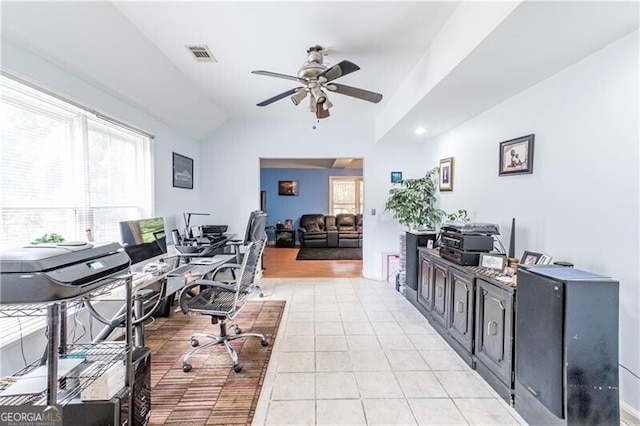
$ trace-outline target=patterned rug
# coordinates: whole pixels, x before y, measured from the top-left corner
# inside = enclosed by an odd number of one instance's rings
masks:
[[[311,248],[305,247],[300,249],[295,260],[362,260],[362,248]]]
[[[145,328],[145,345],[151,349],[151,412],[150,425],[186,425],[235,424],[250,425],[253,418],[272,350],[273,345],[285,305],[285,301],[249,301],[235,320],[246,333],[250,331],[264,334],[271,345],[262,347],[258,338],[236,339],[232,344],[236,350],[243,368],[240,373],[234,373],[232,362],[225,348],[219,345],[206,349],[190,358],[193,369],[188,373],[182,372],[182,358],[190,348],[190,336],[195,332],[219,333],[219,324],[210,324],[210,318],[203,316],[190,317],[174,311],[169,318],[160,318]]]

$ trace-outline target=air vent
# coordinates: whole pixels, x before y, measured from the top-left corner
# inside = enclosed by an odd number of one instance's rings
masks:
[[[192,54],[197,61],[204,62],[217,62],[217,61],[210,51],[208,47],[204,45],[197,45],[195,46],[186,46],[187,48]]]

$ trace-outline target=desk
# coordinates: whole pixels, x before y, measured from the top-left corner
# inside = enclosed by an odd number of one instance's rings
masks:
[[[295,230],[291,229],[275,229],[276,239],[276,247],[290,247],[290,248],[295,246]]]

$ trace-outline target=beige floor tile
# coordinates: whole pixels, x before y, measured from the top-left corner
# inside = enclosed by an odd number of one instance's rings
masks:
[[[497,399],[454,399],[454,402],[460,411],[469,423],[473,425],[519,425],[518,421],[512,416],[506,408],[499,403]]]
[[[316,399],[346,399],[359,398],[360,396],[358,389],[358,385],[354,373],[348,372],[329,372],[325,373],[316,373]]]
[[[431,398],[427,399],[409,399],[408,402],[415,418],[420,425],[464,425],[468,424],[465,418],[451,399],[447,398]]]
[[[418,351],[425,360],[431,369],[431,370],[450,371],[470,371],[471,367],[464,362],[453,350],[436,350],[432,351]]]
[[[324,322],[315,322],[315,335],[344,335],[344,330],[341,321],[326,321]],[[312,330],[309,331],[312,332]]]
[[[274,380],[271,398],[273,400],[290,400],[315,399],[315,373],[278,373]]]
[[[315,331],[315,324],[307,322],[296,322],[292,323],[286,323],[285,335],[290,336],[299,335],[297,336],[304,335],[313,335]]]
[[[348,345],[350,350],[382,350],[378,339],[376,335],[348,335],[346,337]]]
[[[315,401],[272,401],[269,405],[265,424],[270,425],[316,425],[315,412]]]
[[[313,310],[311,310],[307,312],[289,312],[288,318],[287,319],[287,323],[289,324],[294,323],[309,322],[313,323],[314,321],[314,314]]]
[[[364,399],[363,403],[368,425],[413,425],[417,424],[409,406],[406,400],[402,399]]]
[[[369,321],[356,321],[352,322],[351,321],[347,322],[343,322],[343,326],[346,335],[371,335],[375,334],[373,329]]]
[[[369,350],[365,351],[349,351],[352,363],[353,371],[390,371],[391,367],[383,351],[379,350]]]
[[[275,361],[276,363],[276,371],[279,373],[308,372],[315,372],[315,352],[280,352],[276,354],[272,354],[272,357],[276,357]]]
[[[365,418],[362,403],[359,399],[353,399],[349,400],[318,400],[316,408],[317,412],[316,416],[318,425],[347,425],[354,426],[367,424]]]
[[[347,351],[348,349],[347,340],[344,335],[316,335],[316,351]]]
[[[385,353],[393,371],[429,371],[430,367],[422,357],[418,351],[392,350],[385,350]]]
[[[393,372],[356,372],[355,374],[360,394],[362,398],[405,398]]]
[[[316,352],[316,372],[326,372],[353,371],[352,361],[348,351],[340,351],[336,352]]]
[[[315,335],[296,336],[285,336],[279,349],[281,351],[286,352],[315,351]]]
[[[388,334],[395,335],[403,332],[399,327],[398,323],[395,321],[379,321],[371,320],[371,324],[377,336],[378,335],[383,335]]]
[[[434,373],[451,398],[493,398],[491,388],[472,371],[435,371]]]
[[[408,337],[414,345],[415,349],[422,350],[443,350],[450,349],[449,345],[438,335],[416,334],[409,334]]]
[[[415,350],[414,346],[407,336],[403,334],[389,335],[384,334],[377,337],[383,349],[388,350]]]
[[[396,377],[406,398],[445,398],[449,396],[433,373],[425,371],[399,371],[395,373]]]

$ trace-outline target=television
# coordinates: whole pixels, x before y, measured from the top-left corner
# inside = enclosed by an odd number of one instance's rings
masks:
[[[164,225],[164,221],[162,217],[148,218],[120,222],[120,232],[124,249],[131,259],[132,264],[139,263],[151,258],[167,253],[166,237]]]

